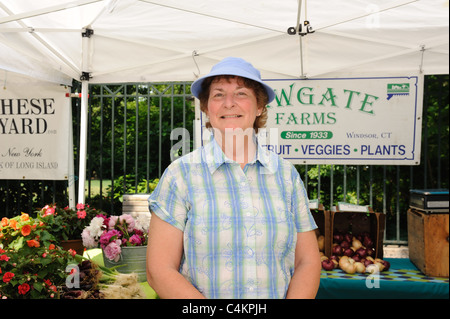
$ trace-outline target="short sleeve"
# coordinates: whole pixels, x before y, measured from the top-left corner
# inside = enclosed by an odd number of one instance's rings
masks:
[[[297,171],[294,166],[293,170],[295,171],[293,177],[293,190],[291,203],[292,207],[291,208],[294,214],[295,218],[295,224],[298,232],[304,232],[316,229],[317,226],[309,208],[309,202],[305,187]]]
[[[164,221],[183,231],[186,224],[188,208],[186,204],[186,193],[183,189],[183,183],[179,169],[169,166],[165,171],[157,186],[150,196],[149,199],[149,208],[151,213],[156,215]]]

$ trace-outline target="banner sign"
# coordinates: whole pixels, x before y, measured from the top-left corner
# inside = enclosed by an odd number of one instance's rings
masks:
[[[60,180],[68,179],[69,173],[69,152],[73,152],[69,147],[69,130],[71,111],[70,98],[65,95],[69,92],[67,87],[54,84],[27,84],[19,85],[9,85],[0,91],[0,179]]]
[[[275,90],[276,98],[268,107],[268,119],[265,131],[260,133],[260,139],[263,146],[296,164],[349,164],[416,165],[420,164],[422,113],[423,89],[423,76],[406,76],[400,77],[289,80],[271,80],[265,81]]]

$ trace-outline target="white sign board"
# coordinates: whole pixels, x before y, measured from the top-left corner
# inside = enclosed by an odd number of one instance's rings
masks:
[[[69,179],[69,152],[74,152],[70,148],[69,138],[72,138],[69,127],[71,116],[71,107],[70,98],[65,95],[69,92],[67,87],[54,84],[34,84],[10,85],[0,91],[0,179],[61,180]]]
[[[420,165],[422,113],[423,89],[423,76],[400,76],[398,77],[382,77],[292,80],[286,79],[264,81],[275,90],[276,99],[268,105],[268,117],[266,128],[259,133],[260,144],[296,164],[331,164]],[[204,130],[204,113],[200,117],[202,135]]]

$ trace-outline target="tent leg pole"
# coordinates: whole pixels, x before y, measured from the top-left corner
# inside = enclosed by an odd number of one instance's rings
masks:
[[[78,203],[85,204],[85,191],[86,169],[87,140],[87,125],[88,103],[88,81],[82,81],[81,96],[81,104],[80,127],[80,138],[79,161],[79,174],[78,197]]]
[[[301,78],[305,78],[304,74],[303,57],[303,53],[302,40],[302,36],[299,36],[300,48],[300,58],[301,74]]]
[[[68,179],[69,195],[69,207],[73,209],[76,207],[75,200],[76,195],[75,190],[75,186],[74,163],[74,158],[73,135],[73,130],[72,107],[72,103],[70,103],[71,107],[71,109],[69,119],[69,142],[68,140],[69,148],[69,175]]]

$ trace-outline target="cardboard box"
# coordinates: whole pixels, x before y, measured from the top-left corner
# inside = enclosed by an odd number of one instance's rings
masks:
[[[336,232],[345,233],[350,232],[354,237],[364,232],[368,232],[374,243],[375,254],[372,258],[383,258],[383,242],[385,226],[385,214],[376,212],[374,212],[369,206],[364,213],[362,208],[355,207],[354,211],[342,211],[339,209],[348,205],[339,205],[334,210],[329,213],[329,218],[331,243],[329,248],[331,253],[333,242],[333,237]]]
[[[310,210],[313,217],[319,230],[316,230],[316,235],[324,235],[324,249],[323,253],[327,256],[330,256],[331,252],[331,238],[329,220],[329,211],[325,211],[323,204],[310,205]]]
[[[428,214],[422,211],[410,207],[407,213],[409,258],[426,276],[445,277],[449,277],[449,216],[448,212],[439,214]]]

